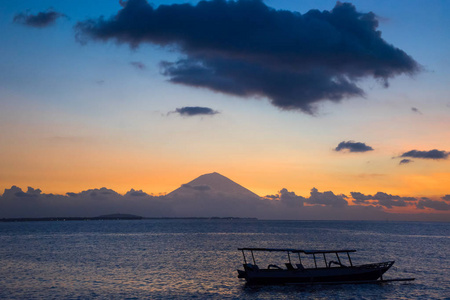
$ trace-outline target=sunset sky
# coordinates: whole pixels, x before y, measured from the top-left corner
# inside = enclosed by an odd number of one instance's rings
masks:
[[[132,188],[151,194],[168,193],[201,174],[218,172],[261,196],[277,194],[283,188],[307,197],[312,189],[348,195],[353,192],[373,195],[380,192],[407,197],[424,197],[441,201],[450,191],[450,1],[353,1],[349,4],[320,0],[309,1],[279,0],[200,3],[196,1],[155,1],[131,0],[127,2],[75,0],[12,1],[0,0],[0,192],[13,186],[38,188],[46,193],[62,194],[104,187],[124,194]],[[154,17],[152,22],[143,22],[149,15]]]

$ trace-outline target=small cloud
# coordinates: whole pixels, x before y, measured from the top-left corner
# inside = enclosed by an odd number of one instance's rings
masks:
[[[132,61],[134,62],[130,62],[130,66],[131,65],[136,68],[140,70],[144,70],[146,69],[146,65],[144,63],[137,61]]]
[[[267,195],[263,197],[263,198],[271,200],[278,200],[276,201],[280,200],[280,195]]]
[[[207,107],[200,107],[197,106],[193,107],[186,107],[176,108],[176,110],[170,113],[177,113],[182,116],[188,116],[207,115],[214,115],[219,113],[219,112]]]
[[[412,107],[411,110],[415,113],[422,114],[422,112],[418,109],[416,107]]]
[[[325,205],[325,206],[329,205],[335,207],[339,207],[348,206],[348,201],[344,199],[348,197],[344,195],[335,195],[332,191],[328,191],[321,193],[316,188],[312,188],[310,193],[310,197],[305,200],[305,204],[306,203],[313,205]]]
[[[450,153],[450,152],[443,151],[435,149],[429,151],[425,151],[413,150],[403,153],[400,157],[407,157],[423,159],[432,159],[434,160],[447,159]]]
[[[402,197],[397,195],[393,195],[382,192],[378,192],[374,195],[365,195],[361,193],[357,192],[351,192],[351,194],[355,204],[377,204],[386,208],[400,207],[404,207],[410,205],[409,201],[410,202],[416,201],[417,199],[413,197]]]
[[[407,164],[413,162],[412,160],[408,159],[402,159],[399,164],[402,165],[403,164]]]
[[[444,201],[435,200],[427,199],[421,199],[416,205],[417,209],[422,209],[429,208],[441,211],[449,211],[450,209],[450,204]]]
[[[441,198],[446,201],[450,201],[450,194],[448,194],[444,196]]]
[[[279,197],[277,200],[281,201],[281,203],[289,207],[298,207],[303,206],[304,203],[306,199],[304,197],[296,195],[295,192],[289,192],[286,188],[282,188],[279,193]],[[270,195],[268,198],[270,199]]]
[[[373,200],[373,196],[371,195],[367,195],[367,196],[359,192],[351,192],[351,195],[354,200],[353,202],[356,204],[369,203],[366,201]]]
[[[15,196],[21,198],[35,198],[41,195],[41,190],[39,189],[35,189],[29,186],[27,192],[24,192],[20,189],[19,191],[15,192]]]
[[[149,195],[141,190],[136,190],[132,189],[126,193],[125,196],[126,198],[126,196],[139,197],[147,196]]]
[[[38,28],[42,28],[47,27],[54,24],[58,18],[63,17],[68,17],[61,13],[51,10],[53,9],[49,9],[45,12],[40,12],[34,15],[27,12],[16,14],[14,17],[13,22],[32,27]]]
[[[364,143],[351,141],[343,141],[333,150],[338,151],[349,150],[349,152],[365,152],[374,150],[373,148],[369,146]]]

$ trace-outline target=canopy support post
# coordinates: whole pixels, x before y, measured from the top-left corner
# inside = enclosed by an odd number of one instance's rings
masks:
[[[247,263],[245,255],[244,250],[242,250],[243,257],[244,261],[244,264],[248,264]]]

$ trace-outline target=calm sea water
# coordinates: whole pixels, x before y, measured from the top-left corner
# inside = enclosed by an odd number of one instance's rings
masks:
[[[140,220],[136,221],[89,221],[0,223],[0,298],[5,299],[239,299],[444,299],[450,299],[450,223],[394,222],[293,221],[229,220]],[[359,250],[353,256],[354,263],[364,263],[395,260],[396,264],[385,274],[384,279],[393,278],[416,277],[415,281],[403,283],[303,287],[297,286],[247,287],[242,279],[238,279],[236,269],[241,268],[242,256],[237,247],[282,247],[312,249],[339,248],[353,248]]]

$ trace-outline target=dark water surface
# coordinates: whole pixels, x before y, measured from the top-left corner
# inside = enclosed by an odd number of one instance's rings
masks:
[[[182,220],[96,221],[0,223],[0,298],[5,299],[194,299],[297,299],[301,298],[322,299],[444,299],[450,296],[450,223],[395,222],[294,221],[228,220]],[[247,287],[242,280],[237,278],[236,268],[241,268],[242,255],[237,247],[262,247],[316,249],[353,248],[359,250],[352,257],[355,264],[393,260],[397,261],[385,275],[384,279],[393,278],[415,277],[416,281],[405,283],[301,287],[297,286]]]

